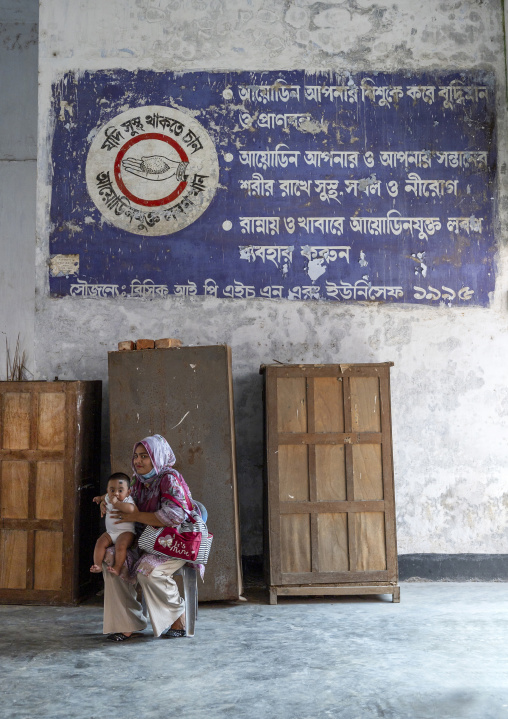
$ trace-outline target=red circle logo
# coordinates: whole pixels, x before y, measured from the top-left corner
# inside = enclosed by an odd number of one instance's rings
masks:
[[[138,136],[131,139],[122,146],[116,157],[114,165],[114,175],[119,188],[126,197],[133,202],[146,207],[156,207],[168,204],[180,196],[187,186],[187,181],[181,181],[173,192],[167,196],[160,199],[152,200],[148,200],[138,197],[128,190],[122,178],[122,172],[121,163],[127,151],[136,144],[145,140],[156,140],[164,142],[171,146],[178,154],[182,162],[189,163],[189,158],[183,149],[173,138],[157,133],[146,133]]]

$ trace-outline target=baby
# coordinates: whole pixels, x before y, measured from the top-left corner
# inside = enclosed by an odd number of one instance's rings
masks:
[[[107,548],[113,545],[115,546],[115,559],[114,566],[108,568],[109,572],[118,575],[126,558],[127,550],[133,542],[135,537],[135,526],[133,522],[124,521],[117,523],[111,518],[110,513],[119,502],[128,505],[130,513],[135,511],[136,507],[133,500],[130,496],[130,479],[125,473],[113,473],[108,480],[107,491],[105,495],[94,497],[93,501],[100,505],[104,499],[106,508],[106,532],[99,537],[95,546],[93,558],[94,562],[90,569],[91,572],[96,573],[102,572],[102,564]]]

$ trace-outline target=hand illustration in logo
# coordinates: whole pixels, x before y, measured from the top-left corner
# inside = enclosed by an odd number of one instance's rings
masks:
[[[155,155],[151,156],[144,156],[140,159],[132,158],[123,159],[121,163],[123,169],[130,173],[151,181],[161,181],[174,177],[179,182],[184,181],[186,177],[185,173],[188,163],[170,159],[160,155]]]

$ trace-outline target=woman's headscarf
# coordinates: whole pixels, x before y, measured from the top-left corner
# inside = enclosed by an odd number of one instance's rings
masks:
[[[135,444],[133,450],[133,456],[137,446],[140,444],[144,446],[151,460],[157,476],[166,473],[171,470],[176,461],[174,453],[166,439],[159,434],[147,437]],[[152,481],[153,477],[148,479],[138,474],[135,469],[133,459],[132,460],[132,469],[137,479],[143,484]]]

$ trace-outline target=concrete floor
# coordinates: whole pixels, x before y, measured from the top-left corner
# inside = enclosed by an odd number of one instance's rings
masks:
[[[277,606],[268,605],[262,589],[247,590],[248,603],[201,605],[195,639],[154,640],[148,632],[146,638],[121,644],[106,642],[101,633],[102,608],[96,601],[74,608],[0,605],[0,698],[0,717],[11,719],[156,719],[178,717],[182,719],[329,719],[502,719],[508,716],[508,619],[507,584],[497,583],[406,583],[401,586],[401,604],[392,604],[387,597],[289,598],[280,599]]]

